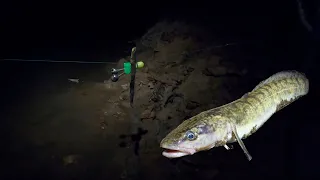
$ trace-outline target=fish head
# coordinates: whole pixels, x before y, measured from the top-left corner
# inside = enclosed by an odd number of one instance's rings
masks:
[[[207,150],[217,146],[221,146],[226,144],[227,140],[226,138],[228,133],[227,126],[226,122],[224,118],[220,116],[212,116],[207,118],[199,119],[196,117],[191,118],[183,122],[177,127],[173,130],[161,141],[160,146],[166,150],[161,154],[168,158],[176,158],[188,155],[191,155],[197,152]]]

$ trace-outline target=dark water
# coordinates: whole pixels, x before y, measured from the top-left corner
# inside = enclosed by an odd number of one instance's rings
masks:
[[[1,129],[4,145],[2,149],[3,155],[2,161],[6,168],[5,174],[6,178],[22,179],[35,177],[48,179],[71,178],[74,176],[74,172],[85,171],[72,167],[69,174],[64,174],[63,157],[69,154],[75,154],[75,149],[88,157],[87,162],[93,170],[89,169],[85,176],[88,177],[98,175],[98,165],[108,151],[106,148],[106,144],[98,140],[97,135],[93,129],[94,121],[95,117],[92,116],[98,106],[93,101],[100,102],[92,95],[88,101],[79,98],[83,97],[83,94],[73,96],[68,95],[76,85],[69,82],[67,78],[78,78],[87,83],[104,83],[102,82],[110,77],[109,69],[113,66],[89,64],[43,63],[1,62],[2,75],[1,106]],[[87,148],[91,146],[95,148]]]

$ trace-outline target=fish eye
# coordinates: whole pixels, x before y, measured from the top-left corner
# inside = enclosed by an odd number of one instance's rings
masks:
[[[187,131],[186,136],[188,140],[195,140],[196,138],[196,137],[195,133],[191,131]]]

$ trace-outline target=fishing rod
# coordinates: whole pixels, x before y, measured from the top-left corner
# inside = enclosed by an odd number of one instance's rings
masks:
[[[126,62],[123,63],[123,68],[118,69],[112,68],[111,71],[112,74],[111,79],[113,82],[117,82],[122,75],[127,74],[131,74],[130,87],[130,106],[133,107],[134,94],[135,86],[135,82],[136,70],[144,67],[144,62],[142,61],[138,61],[137,63],[136,56],[136,47],[133,47],[131,51],[131,53],[130,60]]]

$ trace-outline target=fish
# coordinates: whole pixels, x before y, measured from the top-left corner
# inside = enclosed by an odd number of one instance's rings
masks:
[[[208,110],[202,112],[184,121],[164,137],[160,143],[160,147],[165,149],[161,154],[168,158],[177,158],[194,154],[201,151],[206,151],[216,147],[223,147],[228,150],[231,148],[227,144],[237,142],[240,146],[248,160],[251,161],[252,157],[245,145],[243,140],[253,134],[274,114],[298,99],[303,96],[307,95],[309,91],[309,81],[304,73],[293,70],[285,70],[274,74],[259,83],[255,88],[238,99],[224,105]]]

